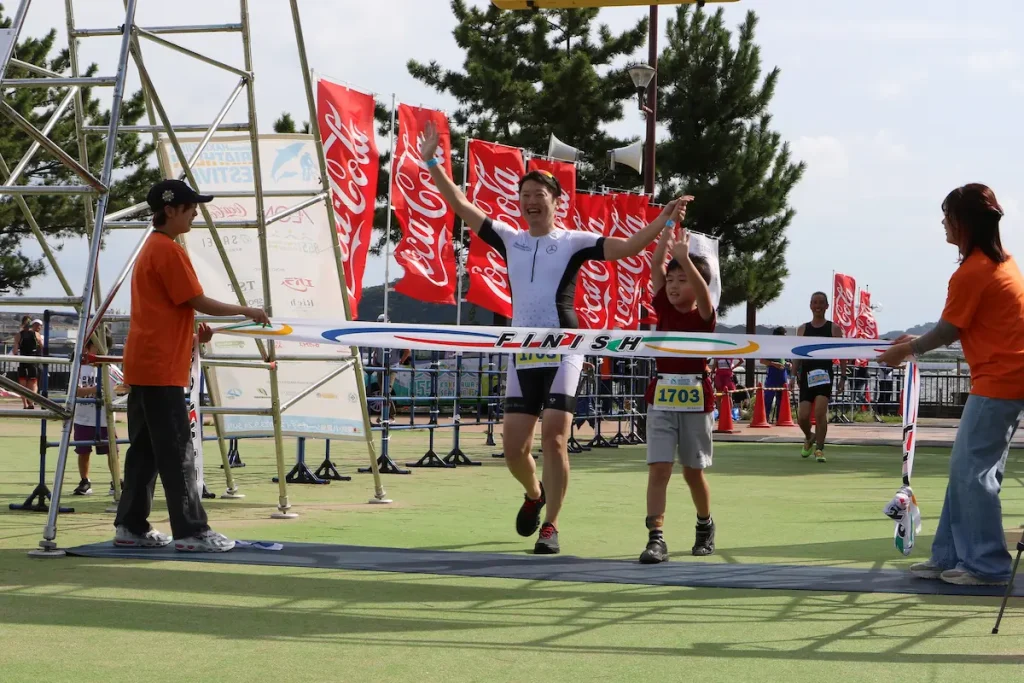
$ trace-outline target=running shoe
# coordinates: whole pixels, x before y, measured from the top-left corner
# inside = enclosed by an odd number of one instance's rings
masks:
[[[541,527],[540,533],[534,549],[534,554],[545,555],[558,554],[560,550],[558,539],[558,534],[556,528],[551,523],[544,523]]]
[[[92,493],[91,483],[89,479],[83,478],[73,492],[73,495],[84,496],[91,495]]]
[[[235,545],[235,541],[229,539],[225,536],[210,529],[188,538],[175,539],[174,544],[176,550],[183,552],[226,552],[232,550]]]
[[[713,520],[706,524],[697,523],[696,528],[696,534],[695,543],[692,549],[692,556],[707,556],[713,554],[715,549],[715,525]]]
[[[815,460],[820,463],[825,463],[826,459],[823,453],[823,449],[816,449],[814,452]]]
[[[171,538],[151,528],[144,534],[140,535],[132,532],[123,526],[118,526],[115,532],[114,545],[118,547],[139,548],[158,548],[168,546],[171,542]]]
[[[524,494],[524,501],[518,513],[516,521],[516,529],[518,534],[524,537],[532,536],[537,530],[540,525],[541,512],[546,502],[545,491],[542,483],[540,483],[541,495],[539,499],[530,499],[528,495]]]
[[[667,546],[663,538],[651,538],[645,549],[640,556],[639,561],[642,564],[657,564],[667,561],[669,557]]]
[[[809,442],[805,441],[802,448],[800,453],[803,458],[809,458],[813,453],[813,442]]]

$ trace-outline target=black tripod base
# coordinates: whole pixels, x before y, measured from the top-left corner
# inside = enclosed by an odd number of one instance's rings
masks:
[[[453,466],[480,466],[482,463],[478,461],[473,461],[460,450],[462,449],[454,448],[444,459],[444,463]]]
[[[318,478],[333,481],[351,481],[351,476],[341,475],[334,464],[328,457],[323,462],[315,472],[314,475]]]
[[[246,467],[245,463],[241,460],[236,439],[232,439],[229,443],[228,460],[228,464],[230,468]],[[220,465],[221,469],[223,469],[223,465]]]
[[[325,480],[320,478],[313,473],[304,462],[298,462],[285,477],[286,482],[290,484],[329,484],[330,480]],[[276,477],[272,480],[276,483],[280,480]]]
[[[612,443],[604,437],[600,435],[596,435],[587,445],[591,448],[617,448],[618,446]]]
[[[9,504],[9,509],[17,511],[42,512],[49,512],[49,503],[51,499],[51,492],[45,484],[38,484],[24,503],[20,504],[13,503]],[[74,513],[74,508],[68,507],[59,507],[59,513]]]
[[[379,472],[382,474],[400,474],[404,475],[411,474],[411,470],[400,468],[389,456],[381,455],[377,461]],[[358,473],[372,473],[371,468],[359,468]]]
[[[428,450],[416,463],[407,463],[407,467],[441,468],[452,468],[456,466],[446,462],[432,450]]]

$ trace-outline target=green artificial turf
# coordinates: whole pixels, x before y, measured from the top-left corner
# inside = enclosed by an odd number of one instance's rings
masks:
[[[989,635],[999,601],[988,598],[677,588],[483,579],[215,564],[27,558],[41,536],[44,515],[6,510],[32,489],[38,465],[33,425],[0,426],[0,681],[128,681],[437,681],[875,681],[902,678],[924,681],[1017,681],[1024,669],[1024,600],[1013,600],[999,636]],[[718,532],[715,562],[764,562],[900,568],[926,556],[945,487],[948,452],[925,450],[918,455],[914,483],[926,522],[913,558],[901,558],[892,546],[892,524],[880,512],[899,484],[900,454],[896,448],[829,447],[826,465],[799,458],[799,446],[719,443],[709,477]],[[246,499],[207,501],[213,527],[238,538],[524,553],[533,543],[514,534],[513,520],[523,494],[479,434],[467,430],[461,446],[484,466],[384,476],[391,506],[370,506],[372,479],[353,470],[365,464],[365,451],[358,445],[334,443],[332,453],[352,482],[288,487],[297,520],[270,520],[278,499],[270,443],[241,441],[244,468],[233,470]],[[642,446],[574,455],[569,497],[559,526],[563,552],[581,556],[635,559],[643,547],[645,472]],[[63,547],[107,539],[112,532],[102,459],[97,459],[92,477],[97,494],[84,499],[69,496],[78,478],[70,462],[63,503],[75,505],[77,513],[59,516],[58,541]],[[671,486],[666,533],[675,561],[690,561],[694,516],[685,485],[679,476]],[[1023,453],[1013,451],[1002,497],[1007,530],[1024,521]],[[417,459],[426,448],[425,433],[394,433],[391,448],[400,463]],[[211,490],[224,490],[212,443],[206,473]],[[159,494],[152,522],[167,531],[166,512]],[[322,445],[311,441],[307,457],[314,468],[322,458]],[[437,451],[450,449],[450,433],[438,432]]]

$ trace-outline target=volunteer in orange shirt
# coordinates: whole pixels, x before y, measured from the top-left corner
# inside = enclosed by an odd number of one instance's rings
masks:
[[[919,338],[904,336],[876,360],[889,365],[898,365],[908,358],[960,340],[971,373],[972,391],[965,405],[952,452],[946,496],[928,561],[910,567],[916,576],[963,585],[1006,585],[1011,573],[1011,559],[1005,540],[999,495],[1011,439],[1024,412],[1024,279],[1015,261],[1002,247],[999,229],[1002,210],[992,190],[983,184],[969,184],[952,191],[942,204],[946,241],[959,249],[961,264],[950,279],[945,307],[937,327]]]
[[[148,521],[158,472],[162,481],[176,550],[220,553],[232,549],[235,542],[210,529],[194,473],[196,467],[184,390],[189,384],[196,311],[212,316],[245,316],[259,323],[270,323],[264,311],[216,301],[205,296],[185,250],[173,240],[190,230],[198,205],[214,198],[198,194],[182,181],[165,179],[152,187],[146,200],[154,212],[154,230],[140,250],[132,275],[130,328],[124,351],[124,382],[131,387],[128,400],[128,429],[130,445],[125,458],[125,479],[115,521],[115,545],[122,547],[164,547],[172,540],[151,527]],[[213,334],[209,327],[201,325],[198,340],[206,343]]]

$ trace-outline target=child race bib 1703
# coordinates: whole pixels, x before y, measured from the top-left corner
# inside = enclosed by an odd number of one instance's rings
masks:
[[[655,387],[653,407],[659,410],[679,412],[703,412],[705,408],[705,399],[702,375],[666,374],[659,375]]]
[[[820,369],[809,370],[807,377],[807,384],[810,388],[823,386],[831,384],[831,377],[827,371]]]
[[[561,355],[557,354],[525,353],[519,353],[514,356],[516,369],[533,369],[556,368],[560,366],[562,361]]]

